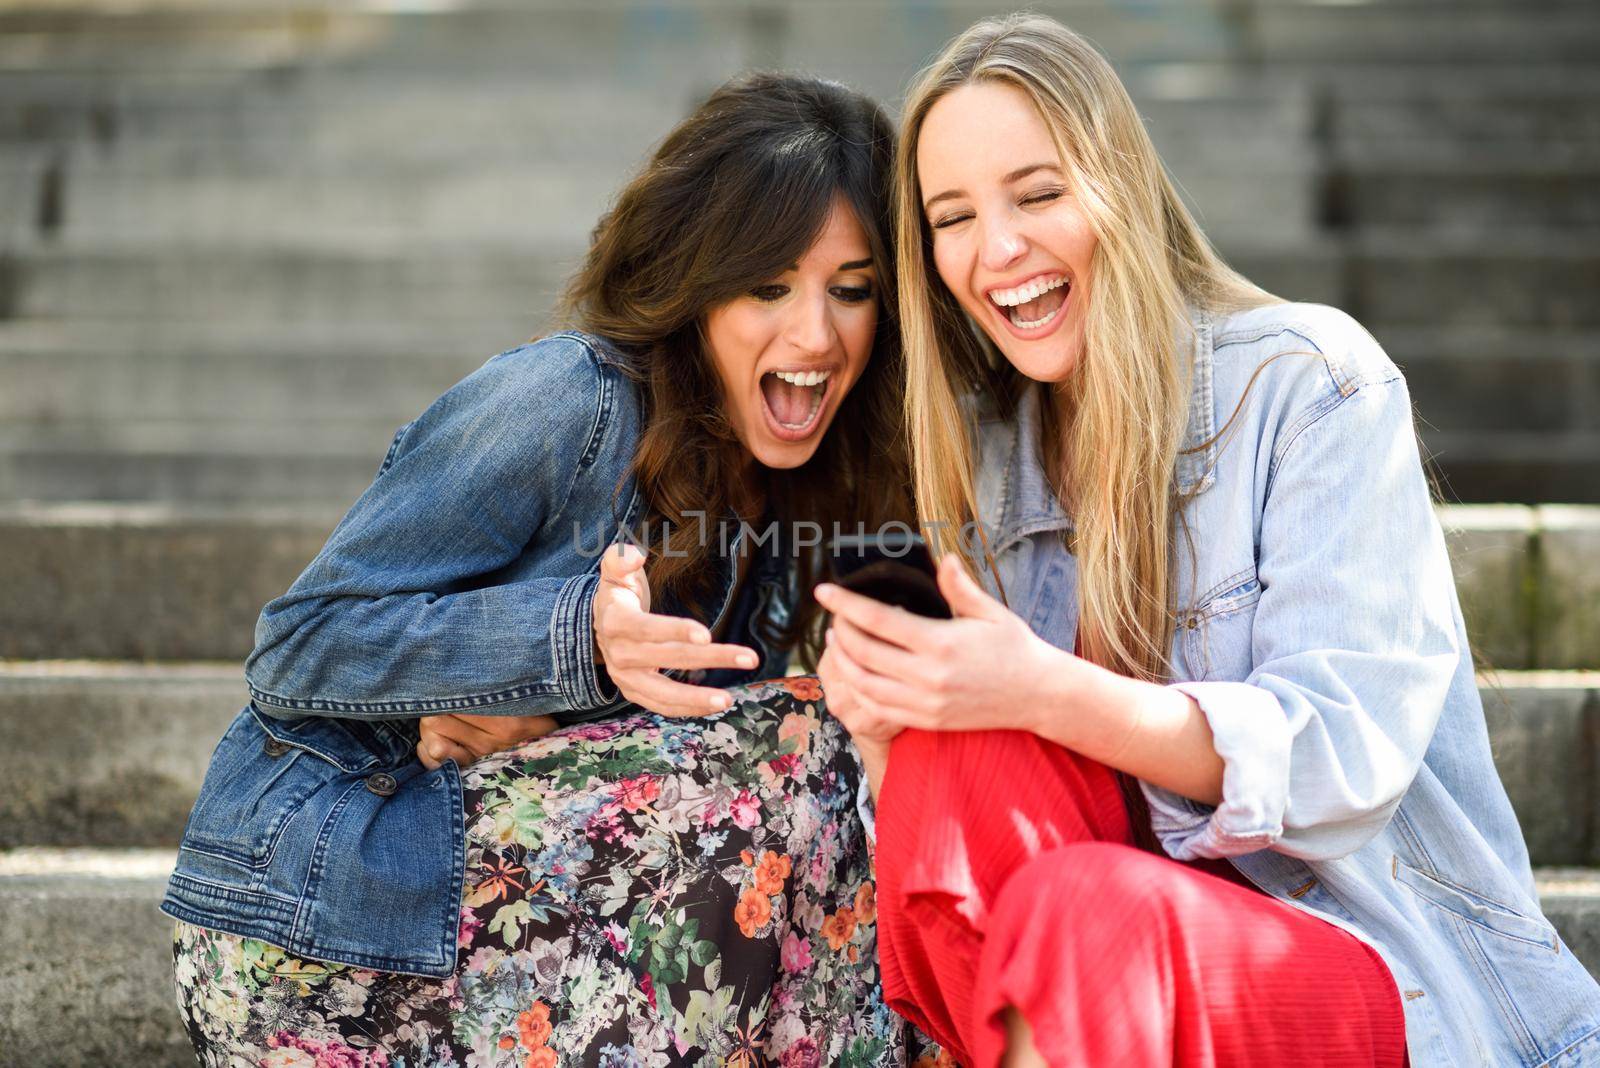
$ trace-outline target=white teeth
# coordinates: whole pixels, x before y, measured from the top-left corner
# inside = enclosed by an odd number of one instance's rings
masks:
[[[995,303],[1003,307],[1014,307],[1032,300],[1051,290],[1067,283],[1066,277],[1057,275],[1037,279],[1011,290],[999,290],[991,291],[990,296]]]
[[[779,379],[793,385],[809,387],[814,386],[826,381],[830,375],[831,371],[793,372],[773,372]]]

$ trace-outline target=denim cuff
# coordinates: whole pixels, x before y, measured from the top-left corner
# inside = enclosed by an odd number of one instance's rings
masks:
[[[610,680],[601,673],[595,661],[593,630],[593,601],[601,576],[596,572],[575,577],[564,584],[557,595],[550,623],[550,637],[555,680],[565,701],[574,713],[598,710],[620,703],[620,695]]]
[[[1283,818],[1287,808],[1290,736],[1283,710],[1276,697],[1260,687],[1238,682],[1182,682],[1171,686],[1197,701],[1212,730],[1214,747],[1224,763],[1221,803],[1214,808],[1145,782],[1140,784],[1151,810],[1152,829],[1168,854],[1178,860],[1238,856],[1272,846],[1283,835]]]

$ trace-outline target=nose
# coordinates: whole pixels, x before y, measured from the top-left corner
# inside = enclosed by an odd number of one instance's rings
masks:
[[[827,294],[822,292],[794,301],[791,305],[784,337],[795,349],[807,355],[820,356],[829,353],[834,347],[836,337]]]
[[[986,271],[999,272],[1011,267],[1027,253],[1027,243],[1007,215],[989,219],[984,225],[980,257],[982,266]]]

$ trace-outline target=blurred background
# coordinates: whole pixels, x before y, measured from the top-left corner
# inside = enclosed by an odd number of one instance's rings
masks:
[[[176,1026],[155,900],[212,744],[244,698],[240,669],[260,604],[285,588],[375,471],[394,430],[491,355],[541,331],[553,296],[611,195],[671,125],[727,75],[752,67],[786,67],[839,77],[896,108],[909,78],[956,32],[1005,5],[928,0],[531,0],[525,3],[322,0],[0,0],[0,798],[0,1065],[192,1063]],[[1548,910],[1592,968],[1600,964],[1600,512],[1600,434],[1600,3],[1584,0],[1071,0],[1033,5],[1096,40],[1121,72],[1201,221],[1236,267],[1281,296],[1340,305],[1368,325],[1410,379],[1479,655],[1502,673],[1486,690],[1497,759],[1528,832]]]

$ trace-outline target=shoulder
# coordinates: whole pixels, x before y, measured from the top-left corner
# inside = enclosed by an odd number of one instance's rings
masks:
[[[1402,374],[1371,334],[1347,312],[1325,305],[1293,302],[1266,305],[1220,316],[1211,323],[1211,346],[1217,378],[1230,380],[1268,377],[1277,380],[1298,380],[1305,391],[1321,390],[1344,397],[1369,384],[1400,379]]]
[[[1199,388],[1210,387],[1216,429],[1221,429],[1237,417],[1256,424],[1261,432],[1283,441],[1362,392],[1406,391],[1402,373],[1370,333],[1350,315],[1334,307],[1305,303],[1283,303],[1254,308],[1218,317],[1210,324],[1211,381],[1196,383]]]
[[[565,331],[544,336],[506,350],[490,358],[481,370],[509,383],[523,387],[544,389],[553,386],[586,387],[597,389],[604,380],[628,380],[628,361],[619,346],[607,339],[580,331]]]

